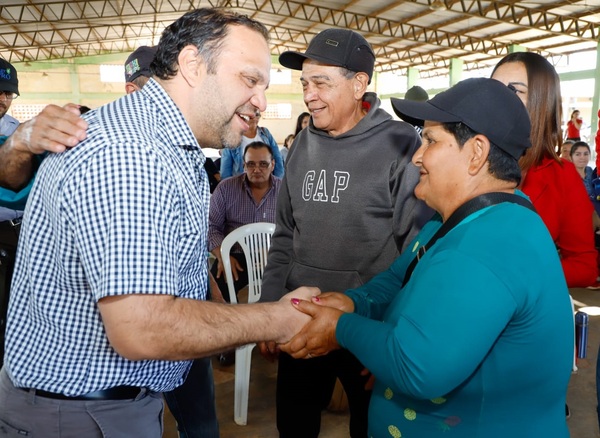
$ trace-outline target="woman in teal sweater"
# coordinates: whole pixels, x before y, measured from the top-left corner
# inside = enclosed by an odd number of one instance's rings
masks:
[[[295,357],[313,357],[341,347],[350,350],[376,378],[369,411],[369,435],[375,438],[392,437],[412,438],[447,437],[481,438],[500,437],[568,437],[564,407],[573,354],[573,320],[567,287],[554,244],[545,226],[521,192],[515,191],[521,176],[518,159],[529,145],[530,123],[524,106],[509,88],[492,79],[468,79],[425,103],[393,100],[394,109],[401,118],[424,121],[423,144],[412,159],[422,173],[414,194],[438,212],[392,266],[361,287],[341,293],[325,293],[313,302],[296,302],[297,307],[314,318],[284,349]]]

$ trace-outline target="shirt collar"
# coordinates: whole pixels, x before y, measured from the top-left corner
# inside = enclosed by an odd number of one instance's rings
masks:
[[[166,120],[169,125],[174,125],[178,129],[167,129],[167,135],[171,143],[185,149],[192,150],[201,150],[201,146],[198,143],[187,121],[184,117],[179,108],[166,91],[159,83],[152,78],[150,78],[143,88],[137,92],[141,93],[152,102],[161,119]]]

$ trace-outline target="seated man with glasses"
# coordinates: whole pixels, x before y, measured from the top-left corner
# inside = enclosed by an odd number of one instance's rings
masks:
[[[221,179],[223,179],[238,175],[243,174],[245,170],[244,165],[244,156],[245,146],[253,142],[262,142],[268,145],[271,149],[274,161],[274,166],[273,175],[282,178],[284,174],[284,164],[282,156],[276,141],[270,132],[266,127],[259,127],[258,124],[261,118],[261,113],[257,110],[254,115],[248,117],[248,129],[243,133],[242,140],[239,146],[235,148],[226,148],[221,151],[220,172]]]
[[[275,164],[271,147],[265,143],[257,141],[247,145],[244,150],[244,173],[221,181],[211,197],[209,217],[209,250],[217,258],[211,270],[226,301],[230,302],[230,299],[223,269],[220,247],[226,235],[243,225],[256,222],[268,222],[275,223],[276,201],[282,179],[273,175]],[[235,247],[230,255],[236,293],[248,284],[248,279],[244,254],[240,251],[235,253]]]

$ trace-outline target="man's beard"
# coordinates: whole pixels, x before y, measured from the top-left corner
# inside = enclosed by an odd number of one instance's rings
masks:
[[[220,130],[220,135],[222,147],[225,148],[235,149],[241,144],[243,133],[238,133],[234,130],[232,126],[235,118],[239,117],[237,114],[242,112],[244,110],[240,107],[229,120],[223,124]]]

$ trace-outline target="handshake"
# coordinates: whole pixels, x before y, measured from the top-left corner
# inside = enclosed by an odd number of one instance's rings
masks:
[[[354,312],[354,302],[347,296],[338,292],[330,292],[322,293],[317,287],[300,287],[281,298],[278,304],[282,310],[288,317],[286,326],[279,341],[260,342],[259,347],[261,354],[270,361],[274,360],[282,350],[295,358],[310,358],[324,355],[340,347],[337,341],[335,332],[338,320],[342,313]]]

